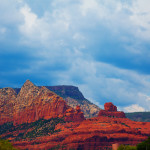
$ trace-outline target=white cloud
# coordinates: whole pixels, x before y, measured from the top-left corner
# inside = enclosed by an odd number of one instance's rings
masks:
[[[43,20],[39,19],[35,13],[33,13],[28,5],[26,5],[20,9],[20,13],[24,16],[24,24],[20,25],[19,30],[20,28],[20,32],[24,35],[24,40],[26,40],[22,42],[29,43],[31,46],[33,42],[33,46],[35,44],[34,42],[38,43],[36,42],[42,43],[42,41],[46,40],[46,39],[49,35],[48,36],[49,32],[47,26],[47,25]]]
[[[150,9],[149,4],[150,6],[150,1],[146,0],[140,1],[142,0],[136,0],[135,2],[134,0],[133,7],[130,8],[133,14],[133,15],[130,16],[130,19],[132,23],[136,28],[136,32],[135,33],[138,37],[142,37],[145,41],[145,38],[147,41],[150,37]]]
[[[53,47],[53,48],[59,44],[60,44],[60,46],[65,43],[64,40],[68,33],[67,32],[69,28],[69,15],[67,12],[63,11],[55,10],[51,13],[46,11],[45,12],[44,16],[42,18],[38,18],[38,16],[33,12],[32,11],[30,7],[26,4],[23,8],[20,9],[20,12],[23,14],[24,18],[24,24],[22,24],[19,28],[24,38],[24,42],[27,44],[32,46],[35,42],[35,46],[37,43],[41,44],[46,47]]]
[[[111,65],[103,63],[95,62],[89,59],[78,59],[75,57],[71,57],[69,61],[74,60],[74,62],[70,68],[70,70],[65,71],[58,75],[58,80],[57,84],[67,84],[67,83],[78,86],[83,93],[86,98],[92,100],[94,104],[96,100],[100,104],[98,105],[102,105],[106,102],[111,101],[116,105],[120,107],[129,105],[133,105],[134,111],[140,110],[138,111],[150,110],[150,103],[148,93],[149,95],[150,84],[148,81],[150,78],[150,76],[146,75],[142,75],[130,70],[120,69]],[[127,111],[131,111],[128,107],[123,110]],[[135,107],[138,106],[139,104],[139,107]]]
[[[4,39],[7,32],[7,29],[4,27],[0,27],[0,40]]]
[[[103,27],[110,31],[111,34],[117,37],[123,41],[125,40],[131,42],[127,35],[129,34],[137,38],[149,41],[150,29],[149,23],[150,21],[150,9],[148,6],[149,2],[146,0],[143,1],[137,0],[131,2],[127,1],[126,2],[120,1],[114,0],[116,1],[107,0],[109,1],[100,0],[102,1],[96,0],[88,0],[76,1],[76,3],[70,2],[68,0],[58,1],[53,0],[51,10],[45,10],[44,15],[40,18],[34,13],[30,7],[30,4],[26,4],[20,11],[23,16],[24,14],[24,23],[20,27],[20,31],[24,37],[25,42],[31,45],[35,42],[42,44],[47,47],[57,47],[62,40],[65,44],[70,40],[71,42],[75,42],[80,39],[84,43],[86,38],[86,45],[90,41],[92,41],[90,33],[86,33],[86,30],[90,31],[95,28],[99,28]],[[132,51],[136,51],[135,48],[128,48]],[[60,47],[62,46],[60,43]]]
[[[21,8],[21,12],[24,16],[25,21],[25,25],[27,29],[26,31],[28,31],[29,29],[29,32],[32,27],[33,29],[35,22],[36,24],[37,16],[33,13],[32,13],[30,8],[26,5],[25,7]]]
[[[123,110],[125,112],[140,112],[147,111],[145,109],[137,104],[134,104],[127,107],[124,107]]]
[[[56,84],[70,84],[79,86],[85,97],[96,101],[100,104],[108,101],[112,101],[117,104],[131,105],[131,106],[124,108],[129,111],[133,110],[146,110],[150,109],[149,93],[150,85],[150,75],[143,75],[130,70],[117,68],[110,64],[98,62],[89,54],[89,51],[96,54],[95,50],[97,47],[93,43],[101,43],[106,41],[110,38],[105,36],[105,32],[103,29],[109,32],[113,39],[124,41],[122,43],[126,50],[140,55],[144,50],[137,44],[145,41],[149,41],[150,37],[150,9],[148,0],[135,0],[131,2],[127,1],[126,2],[115,0],[86,0],[71,2],[68,0],[53,0],[52,2],[51,8],[45,10],[44,14],[40,17],[32,10],[29,3],[27,4],[25,0],[18,0],[14,2],[13,0],[5,1],[0,0],[1,3],[0,8],[1,17],[0,15],[0,33],[4,34],[7,30],[6,25],[8,26],[11,24],[15,26],[20,32],[19,43],[28,45],[30,47],[36,47],[36,52],[29,50],[29,54],[40,56],[41,60],[32,65],[31,68],[23,71],[33,74],[32,72],[40,70],[46,66],[51,66],[45,72],[46,75],[53,74],[57,79]],[[52,65],[58,64],[64,64],[68,66],[68,70],[62,71],[51,71]],[[102,48],[99,52],[100,53],[104,52]]]
[[[5,27],[1,27],[0,29],[0,33],[3,34],[5,34],[7,29]]]
[[[19,4],[16,0],[11,0],[7,1],[9,0],[2,1],[4,0],[0,0],[0,24],[5,25],[9,25],[7,24],[15,26],[22,22],[22,16],[19,12],[19,9],[22,5],[23,4]]]

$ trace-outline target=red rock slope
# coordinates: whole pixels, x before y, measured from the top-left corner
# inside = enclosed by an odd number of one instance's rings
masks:
[[[105,103],[105,110],[99,112],[98,117],[92,118],[85,120],[83,114],[78,106],[74,109],[67,105],[65,101],[60,97],[54,93],[50,91],[45,87],[40,88],[31,83],[28,79],[21,89],[20,93],[18,95],[11,89],[1,89],[0,105],[0,110],[1,122],[4,123],[9,121],[13,121],[16,126],[15,131],[12,127],[12,130],[8,131],[1,135],[3,137],[8,137],[15,146],[21,149],[30,149],[34,150],[43,149],[47,150],[52,148],[61,149],[75,149],[86,150],[88,149],[93,150],[100,149],[106,147],[111,147],[112,143],[116,143],[129,144],[134,145],[146,139],[150,134],[150,123],[146,122],[145,123],[132,121],[126,118],[124,112],[118,112],[117,107],[110,103]],[[47,134],[45,136],[35,137],[31,139],[29,138],[22,139],[19,141],[13,141],[16,134],[19,138],[20,133],[24,133],[27,134],[33,130],[34,126],[26,130],[21,128],[20,124],[25,123],[30,123],[40,119],[48,119],[56,117],[63,118],[65,122],[56,124],[54,129],[56,132],[51,133],[51,130],[46,130]],[[46,127],[52,125],[47,122]]]
[[[113,143],[129,144],[134,145],[144,140],[149,136],[150,136],[150,123],[148,122],[142,123],[144,122],[138,122],[132,121],[124,117],[122,118],[119,116],[114,117],[114,113],[113,116],[106,116],[100,115],[97,117],[85,120],[81,122],[68,122],[59,124],[58,123],[54,130],[60,130],[60,132],[55,133],[51,135],[43,137],[38,137],[35,139],[31,141],[26,140],[24,141],[14,142],[14,145],[22,149],[33,149],[31,150],[48,149],[54,148],[61,149],[73,149],[88,150],[86,149],[94,150],[101,149],[105,147],[110,148]],[[109,103],[105,105],[105,111],[111,113],[109,112],[113,112],[117,113],[117,109],[113,106],[115,105]],[[67,111],[71,113],[71,110]]]
[[[16,102],[16,99],[17,95],[15,91],[11,88],[2,88],[4,89],[0,89],[0,125],[6,123],[6,122],[10,122],[13,121],[13,116],[14,106]]]
[[[41,87],[41,88],[36,86],[28,80],[27,80],[22,87],[18,95],[17,95],[13,89],[9,88],[0,89],[0,124],[2,124],[8,122],[13,121],[14,125],[25,123],[29,123],[34,122],[40,119],[47,119],[59,117],[62,118],[63,116],[65,120],[80,121],[85,120],[83,113],[81,112],[79,107],[76,108],[78,109],[74,109],[67,105],[65,101],[60,97],[45,87]]]

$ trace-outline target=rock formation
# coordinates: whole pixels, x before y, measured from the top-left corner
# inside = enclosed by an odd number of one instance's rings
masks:
[[[96,117],[101,109],[99,107],[92,103],[84,97],[82,93],[79,91],[78,87],[72,86],[63,85],[61,86],[44,86],[51,91],[52,91],[64,99],[67,103],[67,105],[68,105],[74,108],[75,110],[76,108],[76,106],[80,106],[81,110],[84,114],[85,118],[87,118]],[[21,88],[15,88],[16,93],[19,93],[20,89]]]
[[[72,108],[68,109],[66,112],[65,121],[71,121],[72,120],[76,122],[78,121],[82,121],[85,120],[83,113],[82,111],[81,113],[81,110],[79,106],[77,106],[75,110]]]
[[[96,117],[101,109],[99,107],[85,99],[81,100],[77,100],[69,97],[63,99],[68,103],[66,104],[74,108],[75,110],[76,106],[80,106],[81,110],[84,114],[85,118],[87,118]]]
[[[108,147],[110,148],[113,143],[134,145],[140,142],[145,140],[149,135],[150,137],[150,123],[145,123],[132,121],[126,118],[113,118],[101,116],[102,117],[97,117],[88,119],[81,122],[68,122],[61,124],[57,124],[56,128],[55,126],[55,131],[61,131],[54,134],[42,137],[38,137],[32,140],[32,141],[28,139],[21,141],[13,142],[14,145],[19,148],[22,149],[42,150],[43,149],[72,149],[79,150],[77,149],[86,150],[88,149],[95,150]],[[73,110],[68,110],[69,113]]]
[[[62,97],[63,97],[63,99],[68,103],[66,104],[74,108],[75,110],[76,108],[76,106],[80,106],[81,110],[84,114],[85,118],[88,118],[95,117],[99,114],[98,113],[101,109],[99,107],[92,103],[84,97],[82,93],[79,91],[78,87],[72,86],[68,86],[62,85],[64,86],[47,86],[45,87],[52,91],[56,93],[58,95]]]
[[[41,150],[44,149],[72,149],[79,150],[77,149],[85,150],[89,149],[94,150],[109,147],[114,143],[123,144],[129,144],[134,145],[140,142],[145,140],[150,134],[150,122],[138,122],[132,121],[126,118],[124,112],[117,111],[117,107],[110,103],[106,103],[104,106],[105,110],[100,110],[98,117],[91,118],[89,119],[85,119],[83,113],[80,108],[81,107],[77,105],[75,109],[67,105],[65,101],[59,96],[45,87],[38,87],[36,86],[28,80],[27,80],[17,95],[15,91],[10,88],[0,89],[0,119],[2,125],[0,129],[0,133],[2,138],[8,138],[13,144],[16,148],[23,149]],[[28,135],[36,135],[38,131],[39,134],[33,138]],[[9,121],[13,121],[5,125],[3,123],[9,122]],[[41,134],[45,131],[45,135]],[[15,124],[13,126],[12,122]]]
[[[113,102],[107,102],[109,103],[105,103],[104,106],[105,111],[117,112],[115,111],[117,111],[117,107],[116,106],[111,103]]]
[[[47,119],[59,117],[61,118],[64,117],[68,121],[80,121],[85,120],[83,113],[81,112],[79,107],[78,106],[76,110],[67,105],[65,101],[59,96],[45,87],[38,87],[28,80],[27,80],[22,87],[17,96],[16,92],[11,88],[8,88],[0,89],[0,124],[13,121],[14,125],[25,123],[29,123],[34,122],[40,119]],[[72,109],[72,113],[71,116],[74,116],[69,118],[69,115],[68,110],[69,110]]]
[[[117,107],[110,102],[104,104],[104,109],[106,110],[100,110],[99,115],[98,113],[99,118],[101,116],[105,116],[117,118],[126,118],[125,113],[120,111],[117,111]]]
[[[16,102],[16,99],[17,95],[15,91],[11,88],[2,88],[4,89],[0,89],[0,125],[5,123],[8,122],[12,121],[13,119],[13,112],[14,106]]]

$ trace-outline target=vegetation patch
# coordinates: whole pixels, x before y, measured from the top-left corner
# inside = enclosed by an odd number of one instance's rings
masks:
[[[47,135],[52,134],[56,132],[60,132],[60,130],[55,130],[55,126],[59,123],[65,123],[64,119],[60,118],[52,118],[48,120],[42,119],[41,119],[35,122],[30,123],[26,123],[15,126],[14,127],[13,123],[7,123],[0,126],[0,135],[5,134],[3,133],[7,133],[7,135],[2,139],[6,139],[10,137],[15,137],[15,138],[16,142],[18,140],[29,138],[33,138]],[[13,134],[15,131],[15,136]]]
[[[131,127],[129,126],[124,123],[120,123],[123,125],[127,127]]]
[[[137,145],[137,150],[150,150],[150,136],[148,139],[142,142]]]
[[[150,150],[150,136],[148,139],[140,143],[135,146],[125,145],[120,145],[118,149],[119,150]]]
[[[13,147],[11,143],[7,140],[1,139],[0,137],[0,150],[17,150],[17,149]]]
[[[6,123],[2,124],[4,125],[0,125],[0,135],[5,133],[9,131],[10,132],[11,132],[14,126],[13,127],[13,122],[10,122]]]
[[[136,146],[124,145],[120,145],[118,149],[119,150],[137,150]]]

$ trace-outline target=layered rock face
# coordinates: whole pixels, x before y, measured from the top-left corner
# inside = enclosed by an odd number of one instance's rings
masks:
[[[47,119],[59,117],[60,118],[64,117],[67,121],[74,121],[73,119],[75,119],[75,121],[79,121],[85,120],[85,119],[82,112],[77,110],[78,109],[75,110],[66,104],[66,103],[63,99],[53,92],[49,90],[45,87],[38,87],[28,80],[27,80],[23,86],[22,87],[18,95],[16,93],[13,89],[9,88],[5,89],[1,89],[0,106],[1,124],[8,122],[13,121],[14,125],[25,123],[29,123],[34,122],[40,119]],[[74,116],[69,118],[68,110],[69,110],[72,109],[72,113],[71,116]]]
[[[80,108],[81,107],[77,105],[75,109],[67,105],[65,101],[59,96],[45,87],[38,87],[36,86],[28,80],[27,80],[17,95],[13,89],[9,88],[1,89],[0,92],[0,123],[5,123],[13,120],[14,125],[6,126],[6,128],[1,128],[1,137],[8,137],[16,148],[23,149],[41,150],[44,149],[73,149],[77,150],[79,149],[83,150],[92,149],[90,150],[104,149],[104,147],[111,148],[112,143],[129,144],[134,145],[146,139],[150,134],[150,123],[137,122],[129,120],[125,116],[124,112],[117,111],[117,107],[111,103],[106,103],[104,106],[105,110],[100,110],[98,117],[91,118],[86,120]],[[51,118],[60,120],[64,121],[54,122],[54,120],[47,120]],[[38,135],[33,138],[27,135],[36,134],[39,133]],[[46,134],[41,136],[40,133],[46,132]],[[29,123],[24,125],[23,123]],[[4,133],[3,129],[6,130]],[[44,123],[40,123],[43,121]]]
[[[115,111],[117,111],[117,107],[116,106],[111,103],[113,102],[107,102],[109,103],[105,103],[104,106],[105,111],[117,112]]]
[[[117,111],[117,107],[110,102],[104,104],[104,109],[106,110],[100,110],[99,115],[98,113],[99,118],[101,116],[105,116],[117,118],[126,118],[125,113],[120,111]]]
[[[13,116],[14,106],[16,102],[17,93],[11,88],[2,88],[4,89],[0,89],[0,125],[13,120]]]
[[[77,149],[85,150],[89,149],[94,150],[107,148],[111,148],[112,143],[129,144],[134,145],[146,139],[150,134],[150,123],[137,122],[129,120],[125,116],[123,112],[118,112],[117,107],[110,103],[106,103],[104,107],[106,110],[100,110],[98,117],[91,118],[89,119],[85,119],[81,110],[79,106],[76,107],[76,109],[69,107],[63,99],[45,87],[37,87],[28,80],[23,86],[20,92],[15,99],[15,92],[10,89],[6,92],[11,94],[10,98],[14,99],[15,104],[13,108],[13,115],[10,113],[13,117],[14,124],[17,126],[10,126],[10,130],[9,130],[0,135],[3,137],[8,137],[16,148],[23,149],[41,150],[44,149],[46,150],[51,149],[72,149],[79,150]],[[54,117],[63,118],[64,122],[57,123],[53,122],[49,123],[50,122],[45,123],[44,127],[37,125],[35,121],[39,119],[45,119],[56,118]],[[32,133],[39,132],[39,130],[44,131],[46,130],[47,135],[41,136],[40,135],[30,139],[27,135],[31,135]],[[23,123],[29,123],[27,130]],[[27,138],[24,139],[23,135],[21,140],[19,139],[23,133]],[[55,124],[54,129],[50,126]],[[16,141],[15,141],[16,137],[20,140]],[[3,94],[6,93],[4,89]],[[39,128],[35,127],[39,126]]]
[[[75,110],[77,106],[80,106],[81,110],[84,114],[85,118],[88,118],[95,117],[99,114],[98,113],[101,109],[99,107],[92,103],[84,97],[82,93],[79,91],[78,87],[72,86],[68,86],[62,85],[64,86],[46,86],[46,87],[60,96],[64,98],[63,99],[68,103],[66,104],[74,108]]]
[[[51,149],[67,149],[84,150],[91,149],[89,150],[106,149],[111,148],[112,144],[117,143],[122,144],[126,144],[135,145],[140,142],[146,140],[150,134],[150,123],[145,123],[132,121],[126,118],[113,118],[101,116],[102,117],[97,117],[88,119],[81,122],[72,122],[60,124],[58,124],[55,128],[56,131],[60,131],[55,134],[47,136],[42,137],[38,137],[36,138],[31,141],[25,140],[12,143],[17,147],[21,149],[30,149],[34,150]]]
[[[77,106],[75,110],[72,108],[68,109],[66,112],[65,121],[71,121],[72,120],[76,122],[85,120],[85,118],[83,112],[81,112],[80,106]]]
[[[14,119],[14,124],[30,123],[42,118],[44,119],[48,119],[54,117],[62,117],[67,109],[68,109],[68,107],[63,99],[54,93],[48,90],[47,88],[43,87],[40,88],[34,85],[28,79],[21,89],[17,97],[17,102],[14,108],[14,116],[13,121]]]
[[[149,136],[150,136],[150,123],[145,123],[132,121],[126,118],[123,114],[123,112],[119,112],[117,111],[117,107],[111,103],[106,103],[104,106],[105,110],[99,112],[103,112],[104,114],[97,117],[88,119],[81,122],[73,122],[69,123],[59,124],[55,127],[55,130],[59,130],[62,131],[58,133],[51,136],[44,137],[44,139],[38,138],[35,140],[31,142],[23,141],[25,142],[17,142],[13,144],[19,147],[19,148],[40,149],[46,149],[57,148],[58,143],[60,149],[72,149],[79,150],[77,149],[85,150],[89,149],[93,150],[102,149],[106,149],[110,148],[111,149],[112,144],[117,143],[122,144],[126,144],[135,145],[140,142],[144,140]],[[73,117],[72,112],[73,114],[73,109],[68,109],[67,113],[69,117]],[[80,108],[78,106],[75,111],[80,112]],[[33,143],[40,143],[37,145],[33,145]]]
[[[97,106],[95,104],[91,103],[87,100],[85,99],[81,101],[82,100],[78,100],[68,97],[66,98],[64,98],[67,103],[67,105],[68,105],[74,108],[75,110],[76,106],[80,106],[81,110],[84,114],[85,118],[87,118],[96,117],[101,109]]]
[[[52,91],[64,99],[67,103],[67,105],[68,105],[74,108],[75,110],[76,108],[76,106],[80,106],[81,110],[84,114],[85,118],[87,118],[96,117],[101,109],[99,107],[92,103],[84,97],[82,93],[79,91],[78,87],[72,86],[63,85],[61,86],[46,86],[46,88],[50,90],[51,91]],[[15,90],[18,94],[20,90],[19,88],[15,88]]]

